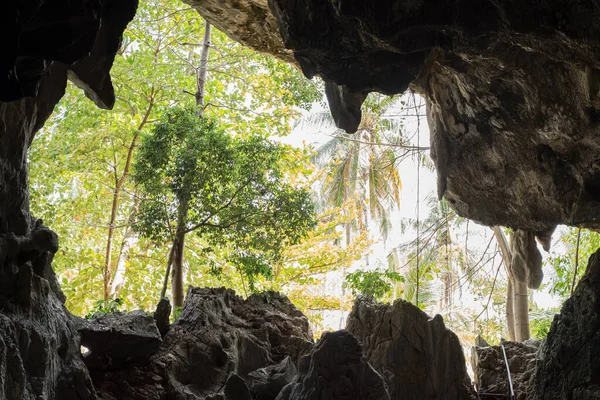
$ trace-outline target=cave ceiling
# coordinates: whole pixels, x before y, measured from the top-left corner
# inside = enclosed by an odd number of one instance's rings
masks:
[[[381,0],[373,1],[351,0],[185,0],[210,22],[235,39],[258,50],[288,61],[293,60],[308,78],[319,76],[325,81],[331,112],[338,125],[350,132],[355,131],[360,121],[360,105],[370,91],[392,95],[412,90],[426,97],[431,138],[431,154],[438,173],[438,194],[445,197],[459,214],[487,225],[501,225],[536,231],[563,224],[598,227],[600,215],[600,3],[594,0],[523,1],[519,0]]]

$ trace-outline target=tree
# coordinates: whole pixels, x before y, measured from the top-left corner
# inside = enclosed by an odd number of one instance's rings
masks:
[[[173,303],[175,307],[183,306],[183,260],[186,235],[193,232],[207,240],[210,246],[231,246],[233,251],[228,255],[228,260],[238,267],[253,289],[255,276],[262,275],[269,278],[272,274],[272,266],[281,256],[281,251],[285,246],[299,242],[314,225],[314,209],[307,189],[297,188],[286,182],[282,163],[286,149],[255,134],[246,138],[233,137],[225,133],[212,118],[198,117],[188,110],[173,108],[156,125],[151,135],[144,137],[134,167],[134,178],[146,196],[140,208],[140,224],[135,227],[141,234],[158,242],[170,241],[173,267],[172,278]]]
[[[402,125],[396,117],[385,117],[386,112],[399,104],[400,100],[389,97],[370,95],[363,105],[363,118],[356,134],[348,135],[339,130],[334,134],[334,138],[316,150],[315,163],[323,169],[321,188],[321,197],[322,207],[338,207],[350,201],[356,202],[358,214],[357,218],[344,225],[346,247],[348,247],[353,235],[369,231],[369,226],[372,220],[377,224],[378,230],[385,240],[391,228],[390,212],[399,206],[401,182],[396,165],[398,158],[397,149],[402,146]],[[329,127],[334,123],[328,113],[317,113],[299,123],[315,127]],[[344,286],[342,292],[340,328],[344,320]],[[369,268],[369,261],[367,255],[365,267]],[[345,268],[342,272],[342,280],[345,280]]]
[[[506,302],[506,314],[507,326],[510,340],[523,341],[530,338],[529,319],[529,299],[528,288],[539,288],[542,278],[541,272],[542,258],[537,246],[534,232],[520,230],[512,231],[509,244],[500,227],[494,227],[493,230],[502,252],[503,260],[507,272],[508,284]]]
[[[388,296],[392,293],[394,283],[399,282],[403,282],[404,278],[396,272],[391,271],[369,270],[359,270],[347,275],[345,285],[351,289],[354,295],[362,295],[371,296],[380,301],[384,296]]]
[[[140,138],[148,133],[165,109],[175,104],[194,106],[194,94],[184,90],[195,87],[201,62],[201,44],[195,40],[204,36],[204,24],[196,11],[173,0],[150,0],[140,3],[135,19],[129,24],[111,73],[117,96],[116,106],[112,111],[99,110],[77,89],[70,88],[43,130],[37,135],[29,154],[31,165],[32,211],[55,229],[61,238],[61,245],[53,264],[63,283],[69,309],[76,314],[85,315],[99,299],[121,297],[125,308],[149,308],[154,306],[161,283],[167,256],[166,251],[140,236],[131,228],[137,221],[139,197],[131,178],[131,169],[126,160],[135,160]],[[295,68],[237,44],[215,29],[210,34],[211,56],[207,63],[207,71],[213,78],[206,82],[204,109],[217,118],[222,126],[243,136],[258,132],[263,135],[283,135],[289,133],[291,120],[299,114],[300,107],[306,107],[321,96],[319,83],[307,81]]]
[[[566,301],[571,295],[577,284],[584,274],[587,261],[592,254],[600,248],[600,234],[591,230],[571,227],[560,239],[564,246],[566,251],[561,254],[556,254],[549,258],[548,262],[554,269],[555,275],[551,277],[551,292],[559,297],[562,301]]]

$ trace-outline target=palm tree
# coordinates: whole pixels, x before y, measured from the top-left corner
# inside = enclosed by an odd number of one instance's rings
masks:
[[[338,129],[332,135],[332,139],[317,149],[314,159],[315,164],[323,169],[319,189],[320,195],[319,202],[321,207],[325,209],[342,206],[352,201],[356,206],[358,217],[350,223],[344,225],[346,247],[350,245],[354,234],[368,231],[372,222],[377,224],[377,230],[384,240],[387,240],[392,224],[389,216],[400,204],[401,181],[397,166],[399,159],[408,153],[405,148],[402,155],[398,150],[404,147],[403,133],[401,119],[387,112],[400,105],[400,99],[371,94],[363,105],[363,117],[357,133],[349,135]],[[330,114],[322,112],[312,114],[301,120],[298,126],[308,125],[313,128],[330,128],[334,126]],[[340,325],[344,322],[344,289],[342,289],[342,299],[340,305],[342,314]],[[342,279],[345,279],[346,270],[342,270]],[[368,269],[369,262],[368,255],[365,260]]]

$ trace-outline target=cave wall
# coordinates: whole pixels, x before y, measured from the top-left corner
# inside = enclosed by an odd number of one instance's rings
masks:
[[[288,48],[307,77],[321,76],[325,81],[331,110],[337,125],[351,132],[357,129],[360,119],[360,106],[367,93],[375,91],[387,94],[401,93],[410,88],[427,99],[433,158],[437,167],[439,195],[446,198],[460,215],[488,225],[503,225],[530,231],[546,229],[561,223],[597,227],[600,202],[599,120],[600,115],[600,3],[594,0],[527,1],[505,0],[402,0],[365,2],[358,0],[309,0],[303,1],[269,0],[269,9],[254,6],[257,2],[239,1],[188,0],[201,14],[235,39],[243,29],[246,37],[262,37],[272,27],[271,22],[253,28],[262,21],[277,21],[283,45],[274,39],[268,44],[242,39],[242,43],[278,56]]]
[[[9,400],[46,399],[95,399],[95,392],[87,369],[81,359],[78,336],[71,316],[64,306],[64,298],[51,266],[53,255],[58,249],[58,237],[40,221],[30,215],[27,167],[27,152],[35,135],[49,117],[64,93],[68,78],[79,85],[98,106],[109,109],[115,102],[109,71],[121,41],[122,32],[135,13],[138,0],[21,0],[1,3],[0,8],[0,29],[3,39],[0,63],[0,346],[0,398]]]

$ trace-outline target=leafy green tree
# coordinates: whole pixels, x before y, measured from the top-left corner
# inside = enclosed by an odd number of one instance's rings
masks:
[[[186,235],[193,232],[202,237],[213,247],[231,246],[233,251],[228,255],[228,260],[235,265],[248,281],[252,290],[256,276],[272,277],[272,266],[281,256],[282,249],[301,240],[314,225],[314,210],[308,189],[297,188],[286,182],[283,161],[286,149],[257,135],[242,138],[230,136],[211,118],[197,116],[191,111],[173,108],[155,126],[151,135],[144,137],[134,167],[134,179],[146,195],[140,207],[140,223],[135,227],[142,235],[158,242],[171,241],[173,305],[183,306],[184,293],[183,260]]]
[[[391,295],[394,287],[394,283],[399,282],[403,282],[404,278],[398,273],[391,271],[369,270],[360,270],[347,274],[345,285],[351,289],[354,295],[364,295],[371,296],[380,301],[383,297]]]
[[[560,238],[566,250],[564,253],[549,258],[548,261],[552,266],[556,274],[555,276],[551,277],[551,293],[558,296],[562,301],[566,301],[571,295],[577,284],[585,272],[588,260],[591,255],[600,248],[600,234],[594,231],[574,227],[570,229]]]
[[[69,87],[55,113],[35,139],[30,154],[31,165],[32,211],[59,233],[61,247],[53,262],[67,297],[67,305],[72,312],[84,316],[98,299],[122,298],[126,308],[152,308],[160,288],[168,251],[138,235],[132,228],[136,221],[141,199],[131,178],[131,168],[142,136],[148,134],[165,109],[177,104],[193,106],[194,99],[193,89],[197,83],[205,25],[196,11],[174,0],[149,0],[140,3],[136,16],[125,32],[122,45],[111,72],[118,100],[113,111],[99,110],[77,88]],[[217,118],[223,127],[242,136],[257,132],[263,135],[284,135],[289,133],[291,120],[321,95],[319,83],[306,81],[296,68],[237,44],[213,28],[211,36],[211,56],[207,63],[204,110]],[[214,281],[206,274],[196,284],[209,284]]]

